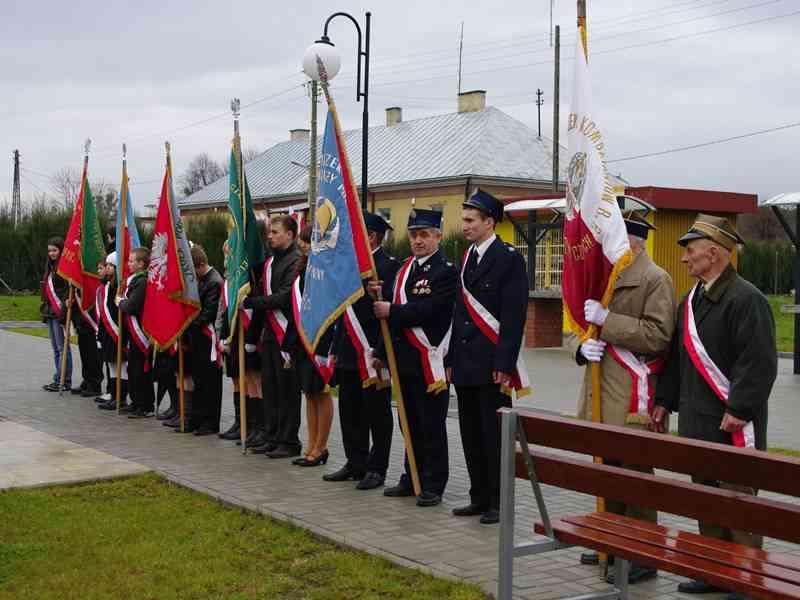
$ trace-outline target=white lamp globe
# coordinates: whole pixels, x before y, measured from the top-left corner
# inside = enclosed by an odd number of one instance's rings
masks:
[[[337,50],[330,42],[319,40],[306,49],[303,59],[303,71],[309,78],[315,81],[320,81],[321,77],[318,69],[317,56],[321,59],[327,73],[328,80],[332,79],[339,73],[341,66],[341,59]]]

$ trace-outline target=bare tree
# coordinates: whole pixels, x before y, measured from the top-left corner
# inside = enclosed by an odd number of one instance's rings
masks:
[[[98,212],[108,218],[116,214],[116,210],[118,190],[116,186],[101,179],[91,184],[92,195]]]
[[[244,163],[250,162],[252,160],[263,153],[263,151],[255,147],[248,147],[243,149],[242,154]]]
[[[764,207],[760,207],[756,213],[747,214],[743,214],[738,217],[738,228],[741,234],[745,239],[757,241],[773,241],[785,239],[783,230],[781,225],[770,208]]]
[[[82,174],[79,170],[71,167],[64,167],[55,173],[52,178],[52,186],[56,193],[59,199],[63,199],[65,207],[71,210],[77,199],[80,190]]]
[[[225,168],[215,161],[207,154],[207,153],[203,153],[196,156],[190,163],[186,171],[181,178],[181,190],[186,197],[225,175]]]

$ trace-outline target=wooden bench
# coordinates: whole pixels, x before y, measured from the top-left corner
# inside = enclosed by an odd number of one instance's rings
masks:
[[[800,557],[743,546],[610,513],[594,513],[550,518],[541,490],[541,483],[609,499],[800,544],[800,506],[786,501],[753,496],[660,474],[651,474],[599,463],[563,452],[542,452],[542,447],[630,463],[633,456],[637,465],[693,476],[706,481],[722,481],[791,496],[800,496],[800,460],[763,452],[552,416],[534,411],[501,408],[501,495],[498,599],[512,599],[513,558],[579,545],[614,556],[615,586],[607,591],[573,598],[628,598],[628,571],[630,562],[663,570],[757,598],[770,599],[800,599]],[[515,478],[530,479],[542,522],[534,524],[535,532],[550,539],[514,545]]]

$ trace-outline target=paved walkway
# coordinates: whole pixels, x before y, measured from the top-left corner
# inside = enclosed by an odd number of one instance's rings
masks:
[[[40,385],[50,378],[51,360],[47,341],[0,331],[0,415],[17,423],[155,469],[182,484],[232,504],[290,521],[328,538],[440,576],[462,578],[482,585],[491,594],[496,590],[498,527],[480,525],[476,519],[456,519],[449,510],[467,501],[468,481],[454,412],[449,421],[451,476],[442,506],[419,509],[412,499],[385,499],[379,490],[358,493],[351,483],[331,484],[321,481],[322,469],[293,467],[289,462],[242,455],[236,446],[211,437],[200,438],[172,433],[152,420],[131,420],[95,409],[92,400],[43,392]],[[577,565],[578,548],[516,560],[515,598],[543,600],[607,589],[596,568]],[[557,351],[534,351],[532,373],[538,385],[537,404],[545,409],[561,412],[573,409],[578,372],[570,368],[568,357]],[[547,487],[544,495],[553,515],[593,510],[593,498]],[[633,598],[687,598],[674,592],[679,578],[666,573],[634,588]],[[529,535],[537,513],[528,483],[518,481],[518,535]],[[393,484],[400,474],[402,448],[396,431],[388,481]],[[342,462],[339,428],[335,425],[330,444],[332,470]],[[665,522],[694,530],[692,523],[667,517]],[[230,422],[232,410],[229,398],[224,402],[224,421]],[[772,546],[800,552],[800,548],[772,542]],[[783,413],[777,421],[791,418]]]

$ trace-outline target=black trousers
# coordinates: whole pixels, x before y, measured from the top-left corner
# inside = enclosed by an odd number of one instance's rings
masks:
[[[208,428],[214,431],[219,431],[221,414],[222,390],[222,369],[217,363],[211,361],[211,340],[200,333],[193,332],[190,350],[188,355],[194,388],[192,399],[192,409],[190,422],[193,428]]]
[[[128,392],[134,407],[139,410],[150,411],[154,411],[155,398],[153,386],[153,371],[151,367],[146,367],[149,357],[149,351],[147,355],[143,354],[135,344],[131,343],[128,356]]]
[[[388,467],[393,427],[393,418],[391,410],[391,388],[377,390],[374,385],[364,390],[360,374],[357,370],[342,369],[336,371],[339,384],[339,395],[338,406],[344,449],[348,465],[356,472],[376,472],[385,477]],[[372,438],[372,447],[370,450],[370,434]]]
[[[294,366],[290,368],[284,368],[285,360],[281,353],[280,348],[275,341],[265,341],[262,353],[262,382],[263,404],[267,441],[280,446],[300,449],[301,445],[298,434],[300,426],[301,414],[301,401],[300,390]]]
[[[97,342],[97,337],[93,328],[79,315],[74,321],[78,339],[78,345],[81,362],[82,380],[86,389],[100,393],[103,378],[101,357]]]
[[[500,407],[511,407],[511,397],[501,393],[498,384],[489,384],[480,386],[455,386],[458,400],[460,432],[470,481],[470,494],[471,502],[485,507],[499,509],[500,489],[500,435],[499,422],[496,412]]]
[[[449,475],[449,460],[446,424],[449,402],[449,390],[444,390],[434,394],[427,393],[427,386],[421,373],[413,375],[400,373],[400,380],[407,416],[409,429],[422,490],[441,495],[444,491]],[[401,478],[400,484],[412,488],[409,460],[406,454],[405,463],[405,472]]]

